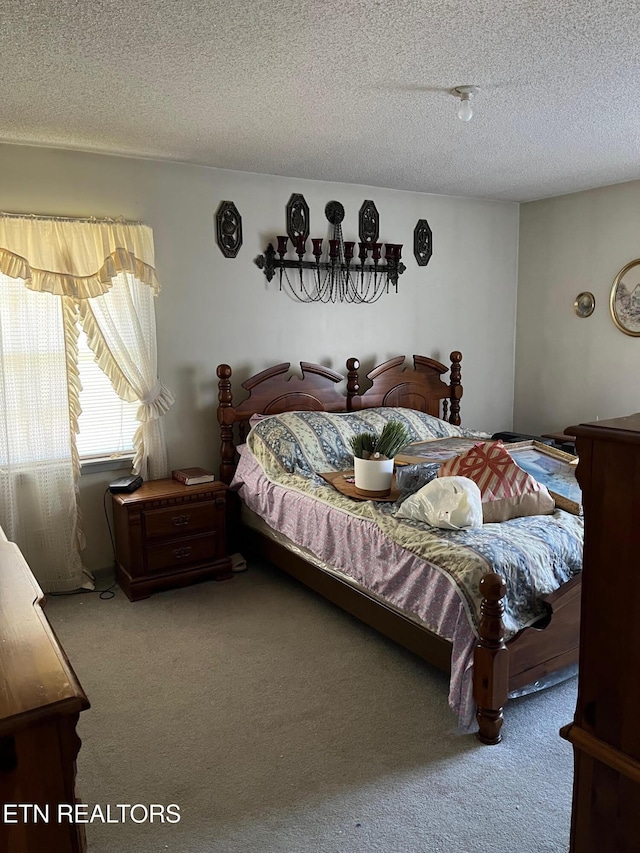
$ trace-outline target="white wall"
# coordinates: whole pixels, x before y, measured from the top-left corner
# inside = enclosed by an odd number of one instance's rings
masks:
[[[640,182],[631,182],[526,204],[521,206],[514,421],[516,430],[534,433],[557,431],[578,423],[626,415],[640,410],[640,339],[623,334],[613,323],[609,309],[609,297],[614,277],[627,262],[640,257]],[[580,291],[590,291],[596,296],[595,312],[587,319],[577,318],[573,308],[574,300]]]
[[[176,404],[165,418],[170,466],[198,465],[217,468],[219,440],[216,418],[218,363],[227,362],[234,368],[234,386],[239,397],[239,382],[260,369],[280,361],[312,360],[342,371],[347,357],[357,356],[366,369],[397,354],[422,354],[448,363],[451,350],[462,350],[463,424],[492,431],[512,426],[518,229],[517,204],[419,194],[350,185],[322,183],[168,163],[19,146],[0,146],[0,208],[9,212],[77,216],[121,216],[144,221],[154,229],[157,271],[163,288],[156,304],[160,377],[175,392]],[[324,205],[335,198],[345,205],[344,239],[357,240],[357,215],[364,198],[374,199],[381,217],[380,241],[402,243],[406,271],[400,279],[399,292],[383,297],[375,306],[298,304],[267,281],[252,261],[277,234],[284,232],[285,206],[292,192],[303,193],[310,207],[311,236],[328,236]],[[102,507],[103,490],[114,474],[83,476],[81,500],[88,542],[85,561],[91,569],[110,564],[110,548]],[[242,215],[244,242],[237,259],[224,259],[215,242],[214,213],[223,199],[234,201]],[[413,231],[418,218],[427,218],[434,232],[434,256],[426,268],[417,267],[412,251]]]

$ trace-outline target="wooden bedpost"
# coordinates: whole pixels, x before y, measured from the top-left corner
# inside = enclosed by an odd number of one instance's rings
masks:
[[[346,363],[348,372],[347,377],[347,411],[353,411],[353,399],[359,395],[359,376],[358,372],[360,365],[359,359],[354,358],[349,358]]]
[[[505,645],[504,605],[503,600],[506,593],[506,583],[500,575],[492,572],[485,575],[481,580],[479,586],[482,597],[478,644],[475,649],[474,662],[473,692],[477,707],[476,717],[479,725],[478,737],[484,744],[498,744],[502,738],[503,709],[508,697],[509,653]]]
[[[228,485],[232,480],[235,469],[235,447],[233,435],[233,421],[228,422],[226,416],[233,404],[231,385],[232,370],[228,364],[221,364],[217,367],[218,385],[218,399],[219,403],[218,414],[218,419],[221,429],[221,449],[220,480]]]
[[[451,362],[450,381],[450,394],[451,408],[449,422],[457,426],[461,425],[460,412],[460,400],[463,391],[461,383],[461,370],[460,363],[462,359],[462,354],[458,351],[453,351],[450,355]]]

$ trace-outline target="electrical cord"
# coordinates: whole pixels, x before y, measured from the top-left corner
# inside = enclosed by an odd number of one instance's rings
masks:
[[[117,579],[112,585],[104,589],[87,589],[81,588],[68,592],[50,592],[46,595],[52,597],[57,596],[80,595],[85,594],[98,593],[101,600],[108,600],[114,598],[115,594],[113,591],[117,584]],[[114,567],[116,559],[114,539],[108,514],[106,502],[106,497],[110,490],[107,486],[103,495],[103,508],[111,542],[114,561]]]

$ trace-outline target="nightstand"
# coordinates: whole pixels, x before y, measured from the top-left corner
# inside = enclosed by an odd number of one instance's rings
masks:
[[[217,481],[188,487],[171,478],[145,482],[135,493],[112,493],[112,503],[115,533],[116,575],[118,583],[131,601],[145,598],[157,590],[186,585],[198,580],[209,578],[220,580],[232,578],[231,562],[227,553],[226,534],[226,485]]]

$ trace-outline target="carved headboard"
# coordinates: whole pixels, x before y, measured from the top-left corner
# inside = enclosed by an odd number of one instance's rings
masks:
[[[219,404],[217,414],[221,432],[221,453],[220,480],[230,483],[236,467],[236,444],[234,429],[236,423],[239,443],[245,440],[249,419],[256,414],[272,415],[288,411],[306,410],[336,412],[356,411],[367,408],[399,406],[416,409],[444,419],[455,425],[460,425],[460,400],[462,393],[460,362],[463,356],[455,350],[451,355],[451,369],[435,360],[422,356],[413,355],[413,366],[404,366],[405,356],[398,356],[374,368],[367,376],[372,386],[360,393],[359,361],[355,358],[348,359],[346,376],[315,363],[300,362],[301,375],[288,375],[292,364],[288,362],[269,367],[240,384],[249,395],[238,404],[234,404],[231,378],[232,370],[228,363],[217,366]],[[346,394],[339,391],[336,386],[346,379]],[[441,377],[450,370],[450,383],[445,383]]]

